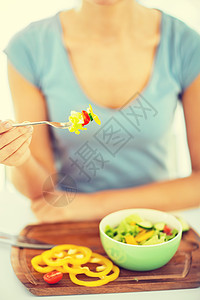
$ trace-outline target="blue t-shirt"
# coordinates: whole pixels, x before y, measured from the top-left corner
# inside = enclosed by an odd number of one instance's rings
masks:
[[[132,87],[133,95],[137,94],[137,98],[133,100],[124,99],[124,106],[117,110],[103,107],[94,103],[87,96],[80,85],[72,66],[67,52],[62,40],[62,29],[58,13],[54,16],[31,24],[26,28],[15,35],[10,42],[5,50],[9,60],[16,69],[30,82],[42,91],[46,100],[49,118],[52,121],[66,121],[72,110],[80,111],[87,108],[90,102],[95,112],[100,118],[102,122],[101,126],[94,123],[87,125],[87,131],[82,131],[78,136],[66,130],[51,129],[52,142],[58,172],[70,177],[67,182],[71,181],[72,189],[75,184],[79,192],[93,192],[106,189],[116,189],[134,187],[157,181],[170,179],[169,160],[173,137],[172,126],[178,100],[185,89],[190,85],[200,72],[200,36],[185,24],[177,19],[162,12],[161,31],[161,39],[155,57],[151,76],[147,85],[140,94]],[[63,179],[59,182],[62,189],[66,187]]]

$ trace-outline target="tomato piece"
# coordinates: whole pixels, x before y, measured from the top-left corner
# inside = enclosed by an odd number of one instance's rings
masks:
[[[86,112],[88,111],[82,110],[82,114],[84,122],[82,125],[82,126],[87,125],[90,121],[90,117],[88,113]]]
[[[165,224],[163,231],[165,233],[168,235],[171,235],[172,233],[170,228],[166,225]]]
[[[46,282],[50,284],[54,284],[61,280],[63,276],[63,273],[60,272],[56,270],[52,271],[44,275],[43,278]]]

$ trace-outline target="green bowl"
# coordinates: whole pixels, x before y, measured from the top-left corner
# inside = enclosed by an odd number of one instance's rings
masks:
[[[112,261],[117,265],[121,267],[129,270],[142,271],[147,271],[156,269],[161,267],[168,263],[173,256],[176,252],[180,243],[182,234],[182,227],[179,221],[172,215],[168,213],[156,210],[150,209],[127,209],[112,213],[104,217],[101,221],[99,225],[100,236],[101,242],[105,251]],[[153,224],[159,222],[163,222],[167,224],[170,228],[179,230],[175,238],[163,243],[154,245],[132,245],[119,242],[111,238],[104,233],[106,225],[110,225],[112,227],[117,226],[123,219],[132,214],[137,214],[143,218],[152,222]]]

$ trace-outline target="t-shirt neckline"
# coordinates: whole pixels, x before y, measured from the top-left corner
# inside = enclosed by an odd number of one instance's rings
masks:
[[[59,11],[55,16],[55,20],[58,27],[60,36],[59,37],[61,44],[62,47],[65,52],[67,62],[70,68],[70,72],[74,82],[79,92],[85,99],[88,103],[92,103],[92,105],[97,107],[100,109],[102,109],[110,111],[117,111],[121,108],[111,108],[103,106],[97,103],[90,98],[84,90],[77,76],[73,66],[69,55],[68,50],[63,41],[63,30],[60,18],[60,13],[63,11]],[[153,83],[160,55],[164,33],[164,18],[165,14],[161,10],[157,9],[156,10],[160,11],[161,15],[160,26],[159,25],[160,36],[160,40],[156,48],[152,65],[151,69],[151,73],[148,80],[146,84],[140,93],[136,92],[132,95],[134,96],[138,94],[145,96],[143,95],[145,95],[147,91]],[[127,101],[123,102],[126,103]],[[129,102],[131,102],[130,99]]]

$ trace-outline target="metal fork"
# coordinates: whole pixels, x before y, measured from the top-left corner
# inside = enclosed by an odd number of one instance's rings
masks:
[[[59,128],[64,129],[68,128],[73,125],[72,124],[71,122],[55,122],[43,121],[40,121],[36,122],[26,122],[14,124],[11,125],[14,127],[19,127],[33,125],[37,125],[44,124],[52,126],[56,128]]]
[[[2,243],[11,245],[17,247],[23,248],[42,249],[50,249],[56,245],[54,245],[43,242],[42,241],[26,237],[26,236],[15,235],[0,231],[0,244]]]

